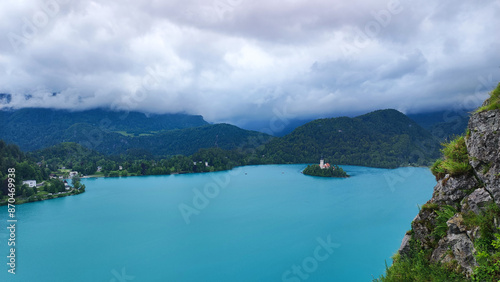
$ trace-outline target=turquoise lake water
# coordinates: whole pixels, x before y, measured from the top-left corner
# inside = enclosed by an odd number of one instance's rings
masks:
[[[417,204],[422,205],[431,197],[435,179],[427,168],[402,168],[390,170],[351,166],[341,166],[353,177],[346,179],[320,178],[302,175],[305,165],[270,165],[238,168],[232,171],[201,174],[98,179],[84,179],[88,191],[80,195],[17,206],[16,245],[16,275],[7,273],[7,211],[6,207],[1,208],[0,248],[2,256],[1,281],[234,281],[370,281],[384,273],[385,265],[398,248],[404,235],[418,211]]]

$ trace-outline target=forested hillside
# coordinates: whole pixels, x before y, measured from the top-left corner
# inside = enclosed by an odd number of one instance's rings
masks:
[[[87,129],[86,139],[96,138],[95,131],[102,131],[108,133],[115,133],[124,136],[137,136],[146,134],[150,135],[169,130],[180,129],[209,125],[201,116],[197,116],[182,114],[176,114],[148,115],[137,112],[120,112],[98,109],[75,112],[60,110],[32,108],[26,108],[17,110],[0,110],[0,137],[8,142],[12,142],[20,146],[21,150],[30,151],[39,149],[67,141],[76,141],[74,140],[68,140],[67,130],[74,126],[82,126],[82,128]]]
[[[27,189],[21,185],[23,180],[35,180],[38,182],[48,179],[48,171],[41,167],[31,160],[20,150],[18,146],[11,144],[7,144],[2,140],[0,140],[0,195],[6,195],[8,186],[8,169],[13,168],[15,169],[14,177],[16,189],[18,195],[23,195],[23,189]]]
[[[207,125],[199,127],[174,130],[170,130],[152,135],[135,137],[127,136],[113,132],[109,132],[83,124],[77,124],[66,130],[63,134],[65,142],[75,142],[92,149],[107,155],[112,155],[123,154],[130,150],[140,150],[148,154],[159,156],[190,155],[203,148],[217,147],[228,150],[243,147],[253,147],[252,140],[256,139],[263,140],[268,140],[272,137],[258,132],[244,130],[232,125],[224,124]]]
[[[418,165],[426,165],[439,156],[439,142],[427,131],[403,114],[395,110],[380,110],[353,118],[344,117],[316,120],[299,127],[290,134],[282,138],[272,140],[265,148],[262,153],[265,162],[282,163],[316,163],[321,155],[329,159],[332,163],[380,167],[394,167],[411,164]]]
[[[244,130],[232,125],[224,124],[209,125],[201,116],[193,116],[181,114],[147,115],[135,112],[116,112],[101,110],[92,110],[80,112],[71,112],[59,110],[37,109],[24,109],[15,111],[0,111],[0,138],[19,145],[22,150],[29,151],[37,150],[65,142],[76,142],[88,148],[107,155],[115,155],[124,154],[130,151],[140,151],[144,154],[166,156],[179,155],[190,155],[203,148],[219,147],[223,149],[232,149],[251,146],[252,139],[258,138],[262,140],[271,138],[270,136],[257,132]]]
[[[178,155],[170,157],[155,156],[135,150],[130,151],[126,154],[107,156],[86,148],[76,143],[63,143],[27,154],[32,159],[38,161],[51,172],[58,172],[62,166],[67,170],[77,171],[85,175],[114,176],[162,175],[177,173],[208,172],[213,171],[226,170],[238,166],[260,163],[251,154],[247,154],[239,150],[225,150],[218,148],[201,149],[190,156]]]

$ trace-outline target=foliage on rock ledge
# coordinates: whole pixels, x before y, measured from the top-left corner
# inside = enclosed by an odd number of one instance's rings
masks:
[[[490,91],[490,96],[486,101],[476,112],[488,111],[491,110],[500,109],[500,82],[495,89],[491,92]]]
[[[450,174],[452,176],[456,176],[470,173],[473,170],[469,163],[467,149],[465,142],[465,138],[462,136],[460,136],[448,143],[443,143],[443,149],[441,150],[444,159],[439,159],[435,162],[431,168],[432,173],[433,173],[437,180],[443,178],[446,174]]]
[[[500,209],[496,204],[492,203],[479,215],[471,211],[464,214],[464,220],[466,225],[471,229],[475,227],[479,227],[479,236],[474,240],[474,244],[476,251],[475,255],[478,265],[474,270],[472,277],[473,281],[500,281],[500,236],[496,223],[500,215]]]
[[[399,254],[394,255],[393,259],[393,263],[391,267],[386,267],[386,274],[378,279],[373,280],[379,282],[384,282],[417,281],[462,281],[467,280],[465,276],[453,270],[457,267],[453,262],[445,264],[439,263],[434,263],[430,262],[430,258],[432,251],[431,249],[423,249],[420,242],[412,239],[410,241],[410,251],[408,255],[402,256]]]

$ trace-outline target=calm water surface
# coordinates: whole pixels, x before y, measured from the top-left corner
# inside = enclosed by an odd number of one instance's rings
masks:
[[[88,191],[81,195],[22,205],[17,208],[16,250],[17,262],[15,276],[7,273],[7,207],[1,207],[0,249],[3,257],[0,281],[253,281],[370,281],[384,272],[385,264],[398,248],[405,232],[418,211],[417,204],[422,205],[431,197],[435,179],[427,168],[403,168],[392,170],[350,166],[342,166],[353,177],[346,179],[329,179],[306,176],[299,173],[306,165],[271,165],[242,167],[229,172],[181,175],[96,179],[84,179]]]

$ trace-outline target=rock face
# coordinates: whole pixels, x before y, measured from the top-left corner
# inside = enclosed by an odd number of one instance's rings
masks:
[[[447,223],[449,229],[446,236],[439,241],[437,248],[432,252],[431,261],[444,263],[448,263],[456,260],[457,263],[469,277],[472,273],[473,267],[478,265],[473,255],[475,251],[472,240],[467,232],[467,229],[463,222],[463,217],[456,213]]]
[[[467,194],[468,190],[474,189],[478,184],[478,182],[475,178],[464,175],[456,177],[452,177],[448,174],[441,180],[437,184],[434,188],[433,196],[431,201],[437,204],[446,205],[453,205],[459,203]]]
[[[473,114],[470,118],[466,140],[466,144],[469,157],[469,162],[473,169],[473,173],[467,175],[455,176],[447,175],[440,179],[434,188],[433,196],[414,219],[412,223],[412,235],[405,235],[399,251],[400,255],[408,255],[410,250],[410,240],[418,240],[423,249],[432,250],[431,261],[445,263],[454,266],[456,270],[470,277],[477,263],[475,257],[474,239],[478,237],[480,227],[467,227],[464,223],[462,214],[473,212],[479,215],[492,201],[500,206],[500,109]],[[445,236],[441,238],[435,238],[432,233],[437,223],[437,210],[444,205],[448,205],[457,209],[457,213],[446,222],[448,228]]]
[[[432,231],[432,227],[436,225],[436,212],[424,209],[415,217],[412,223],[413,238],[421,242],[424,248],[428,248],[434,244],[434,238],[430,235]],[[403,246],[399,249],[405,249]]]
[[[470,134],[469,138],[466,140],[467,148],[470,158],[470,163],[474,169],[478,177],[485,185],[485,189],[492,194],[496,203],[500,205],[500,110],[493,110],[475,114],[471,118],[468,127]]]
[[[478,188],[480,189],[477,189],[462,201],[462,212],[466,212],[470,210],[477,214],[480,214],[482,210],[484,210],[487,205],[493,201],[493,199],[489,193],[483,188]]]

